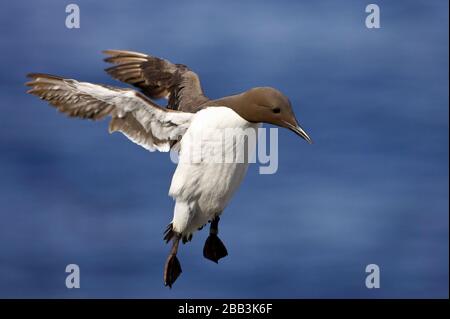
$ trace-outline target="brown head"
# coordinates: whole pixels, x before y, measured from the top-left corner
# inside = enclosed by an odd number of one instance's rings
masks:
[[[287,128],[294,132],[311,144],[312,140],[299,124],[292,109],[289,99],[279,91],[270,87],[258,87],[249,90],[241,94],[225,98],[217,101],[220,104],[230,107],[243,118],[250,122],[259,122],[272,124],[281,127]]]

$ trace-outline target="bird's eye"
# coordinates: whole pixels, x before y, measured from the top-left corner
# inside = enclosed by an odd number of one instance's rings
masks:
[[[276,107],[272,109],[274,113],[280,113],[281,111],[282,110],[278,107]]]

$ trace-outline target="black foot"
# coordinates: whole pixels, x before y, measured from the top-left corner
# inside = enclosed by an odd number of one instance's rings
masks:
[[[214,234],[210,234],[205,243],[203,251],[203,254],[205,258],[210,260],[216,263],[218,263],[219,259],[220,259],[228,255],[228,254],[227,250],[225,246],[218,236]]]
[[[171,288],[173,284],[179,276],[180,275],[182,271],[180,263],[176,255],[169,255],[169,256],[166,262],[164,270],[164,282],[165,286],[169,286],[169,288]]]

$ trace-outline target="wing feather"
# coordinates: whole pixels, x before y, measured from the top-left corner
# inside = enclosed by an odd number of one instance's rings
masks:
[[[195,112],[202,108],[200,106],[209,100],[204,94],[200,82],[198,75],[186,66],[181,64],[174,64],[164,59],[132,51],[114,50],[107,50],[103,52],[109,56],[104,60],[115,65],[104,70],[114,78],[121,81],[132,85],[142,90],[142,92],[152,99],[164,98],[168,98],[168,108],[189,112]]]
[[[130,89],[123,89],[62,78],[57,76],[37,73],[27,75],[32,80],[25,84],[31,88],[27,92],[47,101],[68,116],[95,120],[99,120],[108,116],[112,117],[109,127],[110,132],[120,131],[132,141],[151,151],[157,150],[165,152],[169,151],[172,145],[179,141],[189,126],[194,114],[163,108],[157,105],[140,93]]]

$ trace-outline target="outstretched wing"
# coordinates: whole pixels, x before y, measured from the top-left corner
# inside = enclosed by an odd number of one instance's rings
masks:
[[[120,131],[131,140],[149,150],[169,151],[171,146],[178,141],[188,128],[193,114],[162,108],[155,104],[140,93],[130,89],[123,89],[72,80],[50,75],[33,73],[28,75],[32,80],[25,85],[32,87],[27,92],[47,101],[60,111],[72,117],[76,117],[95,120],[101,119],[109,115],[112,119],[109,125],[109,132]]]
[[[116,79],[140,88],[144,94],[153,99],[162,98],[168,98],[168,108],[188,112],[195,112],[199,110],[199,106],[209,100],[203,93],[198,75],[186,66],[181,64],[174,64],[166,60],[137,52],[117,50],[107,50],[102,52],[110,56],[104,59],[105,61],[116,65],[106,69],[106,72]]]

